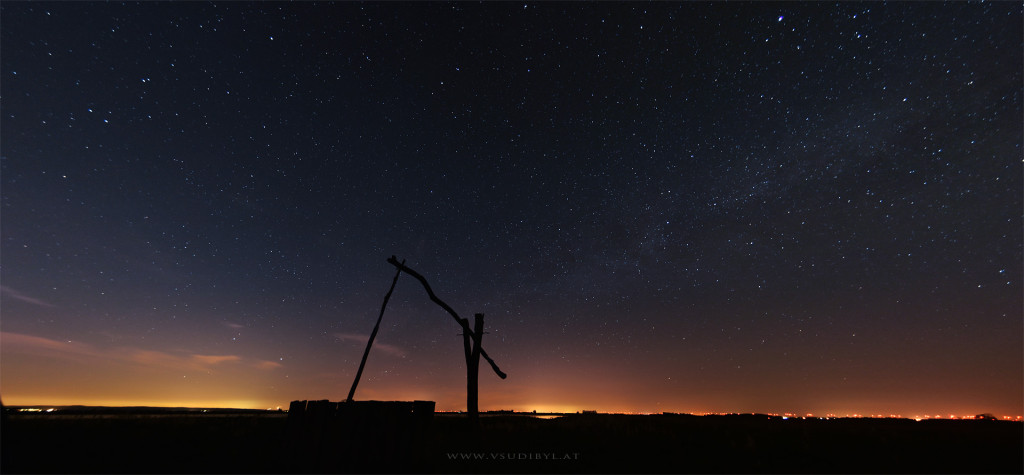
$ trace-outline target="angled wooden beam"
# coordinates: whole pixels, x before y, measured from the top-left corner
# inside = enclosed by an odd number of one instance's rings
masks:
[[[353,401],[353,397],[365,366],[372,344],[378,332],[386,306],[398,280],[402,270],[397,270],[389,290],[384,298],[376,324],[369,338],[356,375],[347,397],[346,401],[350,402]],[[402,264],[405,264],[403,259]]]
[[[396,267],[400,272],[404,272],[417,279],[422,284],[430,299],[449,313],[462,328],[466,335],[467,335],[475,341],[479,341],[479,339],[469,327],[468,320],[460,318],[456,312],[448,305],[436,296],[424,277],[415,271],[404,265],[404,260],[400,263],[395,256],[392,256],[386,261]],[[507,375],[499,369],[497,365],[482,348],[479,348],[480,354],[490,365],[496,374],[502,379],[506,379]]]

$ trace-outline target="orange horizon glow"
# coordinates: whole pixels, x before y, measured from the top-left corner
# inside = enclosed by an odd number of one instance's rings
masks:
[[[865,417],[898,415],[905,418],[963,418],[988,413],[1016,421],[1024,411],[1012,381],[997,380],[987,385],[958,385],[958,391],[933,391],[943,381],[923,378],[886,392],[870,387],[868,376],[861,376],[861,389],[823,378],[805,379],[754,372],[741,382],[715,379],[716,374],[689,373],[686,382],[635,372],[633,365],[597,359],[572,365],[538,365],[511,355],[501,359],[510,376],[502,381],[481,367],[479,409],[550,413],[598,412],[632,414],[680,413],[685,414],[770,414],[827,417]],[[135,347],[50,339],[0,331],[0,397],[7,406],[193,407],[197,408],[286,409],[293,400],[344,400],[351,384],[361,345],[347,343],[330,362],[274,360],[251,350],[228,353],[189,351],[180,347]],[[383,352],[371,359],[356,394],[356,400],[434,400],[436,411],[463,411],[466,406],[465,368],[460,364],[431,366],[410,349],[405,353]],[[455,347],[446,361],[460,362]]]
[[[654,415],[666,413],[695,415],[700,416],[709,415],[756,414],[793,419],[818,418],[822,419],[843,418],[888,418],[926,420],[974,420],[978,414],[992,414],[999,420],[1020,421],[1024,420],[1024,416],[1000,414],[983,411],[927,412],[901,413],[841,412],[809,413],[765,411],[712,411],[699,409],[653,410],[620,407],[607,409],[563,404],[539,404],[535,406],[495,407],[481,407],[480,412],[495,411],[512,411],[518,413],[538,413],[569,414],[592,411],[603,414]],[[60,397],[38,398],[16,396],[9,401],[5,398],[4,405],[10,407],[57,407],[76,406],[99,407],[142,407],[167,408],[283,410],[288,410],[291,401],[275,402],[244,400],[148,400],[144,399],[130,400],[109,399],[77,400]],[[445,413],[465,413],[465,405],[444,407],[437,405],[434,411]],[[328,399],[334,401],[340,401],[344,398]],[[396,400],[394,399],[372,399],[376,400]]]

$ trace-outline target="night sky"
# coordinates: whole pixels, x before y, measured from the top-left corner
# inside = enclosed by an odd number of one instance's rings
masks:
[[[4,3],[0,8],[0,161],[2,176],[0,393],[5,404],[137,405],[268,408],[299,399],[344,400],[395,269],[385,260],[393,254],[426,277],[436,293],[464,317],[486,313],[484,348],[510,377],[502,381],[484,364],[480,371],[481,409],[937,415],[990,413],[1015,417],[1024,413],[1024,355],[1022,319],[1022,7],[1020,3],[368,3]],[[355,399],[436,400],[438,410],[464,410],[466,385],[461,330],[412,277],[400,277]]]

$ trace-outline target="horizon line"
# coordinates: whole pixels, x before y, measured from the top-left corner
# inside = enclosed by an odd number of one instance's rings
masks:
[[[710,412],[706,411],[696,412],[672,411],[620,411],[578,410],[574,412],[566,412],[531,410],[494,409],[478,411],[480,414],[501,415],[536,415],[540,416],[561,415],[666,415],[703,416],[735,416],[748,415],[774,417],[785,419],[842,419],[853,418],[876,419],[949,420],[978,420],[988,416],[1003,421],[1024,421],[1024,415],[996,415],[990,412],[985,412],[972,415],[959,415],[955,413],[937,414],[918,413],[913,415],[893,414],[827,413],[823,414],[807,413],[748,412]],[[110,405],[65,404],[4,404],[3,409],[19,412],[56,412],[72,408],[111,409],[149,409],[207,411],[211,410],[230,411],[279,412],[287,413],[289,409],[282,406],[271,407],[263,409],[255,408],[200,406]],[[434,414],[467,414],[467,411],[460,409],[435,409]]]

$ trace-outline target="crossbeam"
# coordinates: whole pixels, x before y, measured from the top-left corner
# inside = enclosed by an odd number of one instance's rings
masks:
[[[475,341],[480,341],[480,339],[470,328],[467,320],[460,318],[456,312],[448,305],[436,296],[424,277],[420,274],[412,269],[404,265],[404,260],[400,263],[395,256],[391,256],[387,261],[398,269],[399,272],[404,272],[417,279],[423,286],[431,301],[443,308],[446,312],[450,314],[462,328],[466,335]],[[501,371],[497,365],[493,360],[482,348],[478,348],[482,357],[488,362],[496,374],[502,379],[507,379],[507,374]]]

